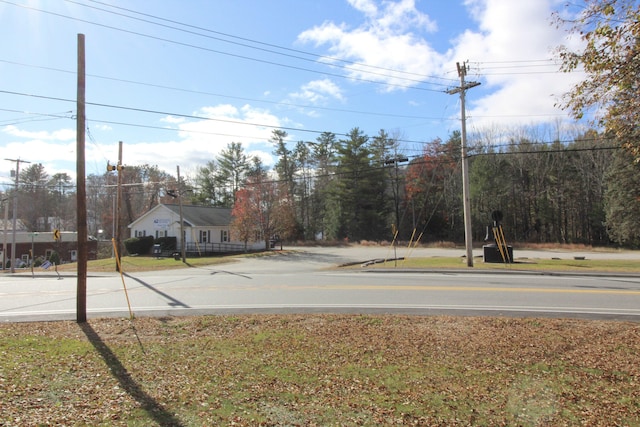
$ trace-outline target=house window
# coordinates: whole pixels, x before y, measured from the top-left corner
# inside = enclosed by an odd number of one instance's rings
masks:
[[[199,242],[202,243],[206,243],[210,241],[210,230],[200,230],[200,235]]]
[[[229,241],[228,234],[228,230],[220,230],[220,242],[227,242]]]
[[[45,254],[45,259],[48,260],[50,259],[53,252],[53,250],[51,249],[46,249]]]
[[[167,231],[165,230],[156,230],[155,235],[156,240],[158,238],[167,237]]]
[[[142,237],[146,236],[146,230],[140,230],[142,231],[136,230],[135,233],[135,237]]]

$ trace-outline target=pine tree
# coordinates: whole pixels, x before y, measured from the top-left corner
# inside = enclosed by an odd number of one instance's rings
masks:
[[[337,149],[337,157],[336,178],[331,186],[328,204],[329,236],[341,239],[345,238],[351,241],[384,239],[387,227],[385,223],[388,212],[386,207],[384,169],[378,164],[372,164],[373,155],[369,142],[369,137],[365,135],[357,128],[353,128],[348,135],[348,139],[340,140]]]
[[[606,222],[608,233],[612,240],[620,244],[631,245],[636,247],[640,245],[640,189],[640,165],[634,161],[634,155],[619,150],[614,156],[607,178],[608,187],[605,193],[605,202]]]

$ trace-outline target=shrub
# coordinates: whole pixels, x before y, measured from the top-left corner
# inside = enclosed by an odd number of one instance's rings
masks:
[[[145,236],[143,237],[135,238],[131,238],[124,241],[125,248],[129,254],[136,254],[140,255],[149,254],[154,243],[154,236]]]
[[[56,265],[60,265],[60,257],[58,253],[56,252],[52,252],[49,258],[49,260],[52,264]]]
[[[155,244],[159,244],[162,250],[165,251],[172,251],[176,250],[177,246],[177,239],[174,235],[173,237],[162,237],[155,239]]]

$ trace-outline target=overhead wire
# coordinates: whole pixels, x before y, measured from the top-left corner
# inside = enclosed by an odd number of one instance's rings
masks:
[[[437,117],[416,116],[367,111],[363,111],[335,108],[285,102],[273,101],[251,98],[228,95],[204,91],[199,91],[176,87],[111,77],[87,73],[86,76],[88,77],[130,84],[194,94],[213,96],[232,99],[270,104],[279,106],[328,111],[385,117],[430,120],[456,120]],[[65,70],[57,68],[33,65],[0,59],[0,62],[20,66],[53,71],[70,74],[76,74],[76,71],[69,70]]]
[[[193,115],[174,113],[169,113],[160,111],[138,108],[127,107],[114,105],[95,103],[88,103],[86,104],[101,107],[122,109],[146,113],[170,115],[178,117],[195,119],[200,120],[212,120],[250,126],[259,126],[298,132],[322,133],[326,131],[312,130],[292,127],[272,126],[255,123],[250,123],[239,121],[211,118]],[[27,7],[31,9],[61,17],[104,27],[115,30],[138,35],[143,37],[147,37],[167,42],[199,49],[208,50],[215,53],[230,54],[227,52],[222,52],[202,47],[170,40],[128,30],[67,16],[53,12]],[[353,65],[357,65],[368,66],[368,65],[324,56],[312,54],[307,52],[290,49],[290,51],[294,51],[303,54],[313,55],[318,59],[344,62]],[[119,8],[128,12],[144,15],[160,20],[186,26],[190,25],[147,14],[143,14],[129,9]],[[391,115],[379,113],[356,112],[348,110],[344,110],[336,109],[336,111],[347,112],[351,112],[363,114],[377,114],[387,116],[406,118],[416,118],[425,119],[424,117],[420,117],[396,115]],[[136,126],[161,129],[166,130],[178,130],[174,128],[168,128],[130,124],[118,122],[110,122],[131,126]],[[282,103],[277,104],[305,108],[313,108],[320,109],[323,107],[309,106],[305,106],[294,104]],[[150,86],[173,90],[183,90],[178,88],[165,87],[158,85],[146,84]],[[406,73],[402,71],[370,66],[372,67],[387,71]],[[134,84],[141,84],[143,83],[117,79],[112,79]],[[271,61],[262,61],[267,63],[276,65],[287,66],[287,64],[278,64]],[[92,7],[75,1],[65,0],[76,4],[88,7]],[[411,142],[424,143],[424,141],[398,140],[401,142]],[[530,61],[510,61],[517,62],[527,63],[536,62],[535,59]],[[262,43],[255,40],[239,38],[254,43]],[[290,55],[284,55],[298,59],[308,60],[308,58],[302,58]],[[94,0],[88,0],[94,3],[105,5],[105,3]],[[284,47],[275,45],[270,46],[279,49],[289,49]],[[315,70],[309,70],[298,67],[292,67],[306,71],[319,72]],[[194,28],[205,31],[214,31],[198,27],[192,26]],[[236,55],[245,59],[258,60],[255,58],[250,58],[240,55]],[[207,37],[211,37],[200,33],[190,32],[200,36]],[[270,50],[264,50],[270,53],[281,54],[281,52],[277,52]],[[352,79],[352,77],[341,75],[335,75],[339,77]],[[155,25],[165,25],[150,21],[144,20]],[[237,37],[228,34],[220,33],[222,35],[229,37]],[[417,89],[430,90],[425,88],[418,88],[411,86],[405,86]],[[2,3],[15,4],[4,0],[0,0]],[[179,31],[185,31],[184,29],[169,27]],[[111,79],[103,76],[94,76],[93,77],[100,78]],[[50,99],[61,100],[60,98],[55,98],[41,97]],[[218,40],[228,42],[232,41],[215,38]],[[126,16],[132,19],[140,20],[139,18]],[[254,46],[242,45],[246,47],[257,48]],[[115,12],[98,9],[110,13],[115,13]],[[260,100],[251,100],[257,102],[266,102]],[[370,81],[373,83],[383,84],[376,81]],[[35,96],[37,95],[21,94],[27,96]],[[223,96],[218,94],[209,94],[209,95]],[[341,133],[334,133],[337,135],[346,135]],[[525,65],[511,67],[526,67]],[[497,69],[502,67],[492,67],[490,68]],[[0,91],[0,92],[11,93],[7,91]],[[427,76],[430,78],[434,78],[434,76]],[[411,79],[405,79],[403,80],[411,81]],[[415,80],[418,83],[423,81]],[[181,131],[186,131],[183,129],[178,129]],[[93,121],[100,122],[98,119]],[[73,100],[64,100],[74,102]],[[481,118],[486,116],[477,116]],[[105,120],[104,123],[110,123]],[[482,62],[485,63],[493,63],[491,62]],[[536,65],[539,66],[547,66],[545,65]],[[390,84],[385,85],[396,86]],[[196,132],[194,131],[187,131],[188,132]],[[23,7],[22,5],[15,5]],[[401,85],[399,87],[406,87]],[[234,54],[229,55],[236,56]],[[392,76],[395,78],[398,76]],[[205,92],[202,94],[208,94]]]
[[[443,80],[449,82],[455,82],[455,80],[438,76],[428,75],[385,67],[362,63],[341,58],[317,54],[310,52],[248,38],[239,36],[185,23],[130,9],[109,4],[96,0],[89,0],[87,1],[105,6],[161,21],[179,25],[184,27],[219,35],[263,46],[280,49],[280,50],[302,54],[321,60],[328,61],[331,63],[337,62],[353,66],[363,67],[373,69],[394,73],[409,75],[422,78],[416,81],[422,82],[426,78]],[[236,42],[222,38],[212,37],[178,28],[157,23],[152,21],[146,20],[91,6],[72,0],[64,0],[71,3],[100,10],[109,13],[115,14],[155,25],[160,25],[164,27],[226,42],[281,55],[283,53]],[[298,59],[307,60],[309,58],[302,58],[295,56],[291,56]]]
[[[148,34],[91,21],[41,9],[30,6],[21,5],[5,0],[0,0],[0,2],[59,17],[124,33],[138,36],[180,46],[237,58],[266,64],[291,69],[319,74],[346,79],[386,86],[434,92],[444,92],[444,89],[433,89],[415,86],[410,84],[405,85],[388,82],[381,82],[376,80],[318,70],[311,69],[243,55],[232,53],[197,45]],[[385,77],[418,83],[430,84],[419,80],[394,76],[385,75]],[[381,74],[369,71],[367,74]],[[441,84],[437,85],[446,86]]]
[[[86,102],[86,105],[91,105],[99,107],[123,110],[152,114],[192,119],[228,123],[247,126],[261,127],[306,133],[321,134],[328,131],[324,130],[317,130],[274,125],[259,123],[254,123],[228,119],[214,118],[196,115],[147,109],[100,103],[92,102]],[[75,100],[62,98],[4,90],[0,89],[0,93],[44,99],[66,102],[76,102]],[[111,121],[92,120],[98,122],[135,126],[165,130],[169,129],[174,131],[191,132],[191,130],[170,128],[158,127]],[[331,132],[340,136],[348,136],[348,134],[339,132]],[[413,140],[397,140],[400,142],[424,142]]]
[[[315,54],[295,49],[291,49],[273,44],[269,44],[246,38],[239,37],[224,33],[216,32],[202,27],[198,27],[149,14],[146,14],[128,9],[110,5],[96,0],[88,0],[94,3],[107,6],[159,20],[176,24],[187,27],[218,34],[254,43],[261,44],[280,49],[290,50],[298,53],[310,55],[320,59],[335,61],[339,60],[342,62],[352,65],[365,66],[370,67],[366,64],[360,64],[352,61],[340,60],[340,58],[334,58]],[[342,109],[332,109],[324,107],[312,106],[289,103],[280,103],[249,98],[231,97],[237,99],[249,100],[255,102],[261,102],[272,103],[285,106],[292,106],[298,108],[310,108],[361,114],[380,115],[380,116],[416,119],[431,119],[423,117],[370,112],[365,112]],[[30,7],[27,8],[61,17],[80,21],[95,25],[104,26],[119,31],[129,32],[146,37],[157,38],[157,37],[135,32],[120,28],[110,26],[48,11]],[[191,91],[183,89],[159,85],[147,84],[145,85],[166,89],[205,94],[216,96],[225,96],[225,95],[203,92]],[[144,83],[121,79],[115,79],[107,77],[95,75],[92,77],[116,80],[132,84],[144,84]],[[96,9],[109,13],[126,16],[131,19],[141,20],[139,18],[110,11],[100,8]],[[407,73],[403,71],[388,69],[389,68],[371,66],[371,67],[387,71]],[[537,62],[547,62],[550,60],[531,60],[529,61],[511,61],[514,62],[526,63]],[[87,7],[95,8],[95,7],[74,1],[70,0],[64,0],[75,4]],[[196,48],[202,47],[179,42],[175,43]],[[157,22],[146,20],[142,21],[157,25],[164,25]],[[18,6],[25,7],[5,0],[0,0],[2,2]],[[306,129],[288,128],[291,130],[306,132]],[[187,31],[183,29],[169,26],[171,28],[180,31]],[[174,41],[162,38],[157,39],[168,42],[174,42]],[[479,62],[475,64],[494,63],[498,62]],[[194,33],[204,37],[211,37],[200,33]],[[270,53],[275,53],[280,54],[282,53],[269,50]],[[499,116],[477,116],[480,117],[501,117]],[[350,76],[339,75],[340,77],[351,78]],[[255,46],[242,45],[255,49]],[[442,80],[455,81],[452,79],[446,79],[442,78]],[[375,81],[370,82],[380,84],[382,83]],[[426,89],[424,88],[419,88],[408,86],[417,89]],[[435,78],[435,76],[426,76],[430,78]],[[317,70],[306,70],[315,72]],[[64,70],[57,71],[68,72]],[[228,42],[230,40],[222,40]],[[202,49],[208,50],[206,47]],[[266,62],[272,63],[270,60]],[[392,77],[397,78],[397,76]]]

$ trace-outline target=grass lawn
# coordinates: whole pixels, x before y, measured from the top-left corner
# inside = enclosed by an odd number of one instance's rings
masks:
[[[434,426],[640,426],[640,327],[637,323],[575,320],[463,317],[308,315],[255,315],[92,320],[84,326],[71,322],[0,324],[0,426],[54,425],[191,426],[233,425],[244,426],[332,425],[337,426],[415,425]]]
[[[549,271],[600,272],[640,274],[640,263],[636,260],[598,259],[586,259],[582,260],[568,259],[526,259],[516,258],[513,263],[504,264],[500,263],[485,263],[479,258],[474,261],[474,269],[480,270],[535,271]],[[239,254],[215,257],[187,258],[186,266],[181,260],[177,261],[173,258],[157,258],[146,256],[126,256],[121,258],[122,269],[126,272],[184,268],[191,266],[200,266],[213,265],[231,262],[235,262],[238,257],[255,257],[274,256],[289,252],[295,252],[294,248],[290,251],[272,251],[261,253]],[[397,268],[420,269],[468,269],[465,259],[460,257],[410,257],[397,260],[390,259],[365,266],[371,269],[393,269]],[[107,258],[88,262],[88,270],[92,272],[115,272],[116,262],[114,258]],[[77,267],[75,263],[60,265],[58,271],[76,271]],[[359,264],[345,266],[342,268],[361,269],[363,265]]]
[[[637,260],[589,259],[580,260],[570,259],[520,259],[516,258],[513,263],[485,263],[480,259],[475,259],[473,269],[482,270],[531,271],[548,271],[581,272],[640,273],[640,264]],[[390,260],[369,265],[367,268],[379,268],[440,269],[468,268],[465,259],[458,257],[431,257],[429,258],[408,258],[404,260]],[[360,264],[355,267],[360,268]]]
[[[309,314],[175,317],[126,319],[92,319],[88,323],[58,322],[0,324],[0,426],[68,425],[73,426],[202,426],[225,425],[248,426],[367,426],[390,425],[455,426],[640,426],[640,324],[628,322],[529,318]],[[522,260],[510,265],[475,263],[476,268],[600,271],[638,273],[634,262],[586,260]],[[411,258],[403,261],[374,264],[367,268],[466,268],[460,258]],[[123,271],[185,267],[180,261],[142,257],[124,257]],[[89,262],[89,271],[115,271],[115,259]],[[232,257],[187,259],[191,265],[232,262]],[[72,264],[60,268],[74,270]]]

